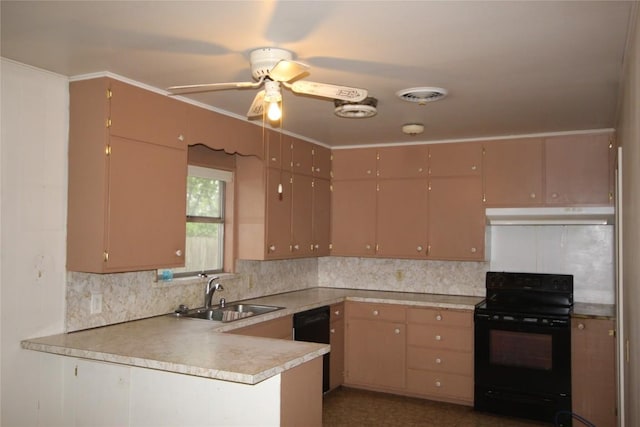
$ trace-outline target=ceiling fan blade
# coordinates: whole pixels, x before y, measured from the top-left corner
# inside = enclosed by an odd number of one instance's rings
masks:
[[[308,71],[309,66],[303,63],[295,61],[287,60],[281,60],[269,71],[269,76],[273,81],[287,82],[295,78],[300,76]]]
[[[358,102],[364,100],[368,95],[367,89],[356,88],[344,86],[328,84],[324,83],[312,82],[305,80],[300,80],[284,86],[297,93],[329,98],[353,102]]]
[[[264,111],[264,104],[265,90],[261,90],[256,94],[247,114],[248,117],[254,117],[263,115]]]
[[[201,84],[178,86],[173,86],[166,89],[173,95],[187,94],[194,93],[198,93],[221,90],[247,88],[257,88],[262,84],[263,80],[256,82],[235,82],[223,83]]]

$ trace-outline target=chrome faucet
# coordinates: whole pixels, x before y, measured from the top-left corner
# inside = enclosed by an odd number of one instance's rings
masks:
[[[220,291],[224,290],[223,286],[216,281],[220,278],[218,277],[212,277],[207,283],[205,288],[204,303],[204,308],[211,308],[212,297],[216,290]]]

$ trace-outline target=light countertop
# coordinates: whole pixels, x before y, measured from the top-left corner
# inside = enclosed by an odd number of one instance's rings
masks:
[[[122,364],[248,384],[254,384],[329,352],[329,345],[220,333],[227,331],[317,307],[348,300],[472,310],[482,298],[476,297],[325,288],[313,288],[306,290],[291,292],[243,301],[285,307],[281,310],[228,323],[196,319],[178,318],[172,315],[161,316],[75,332],[24,340],[21,346],[26,349],[68,356]]]

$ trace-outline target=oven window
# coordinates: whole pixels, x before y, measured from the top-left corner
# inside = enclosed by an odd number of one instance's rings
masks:
[[[498,330],[490,330],[490,364],[514,367],[522,367],[543,370],[552,370],[552,335]]]

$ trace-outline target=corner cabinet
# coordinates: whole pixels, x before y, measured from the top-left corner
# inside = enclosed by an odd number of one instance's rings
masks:
[[[147,270],[184,265],[187,157],[186,126],[186,104],[109,78],[101,78],[70,83],[70,113],[67,260],[67,270],[100,273]]]

